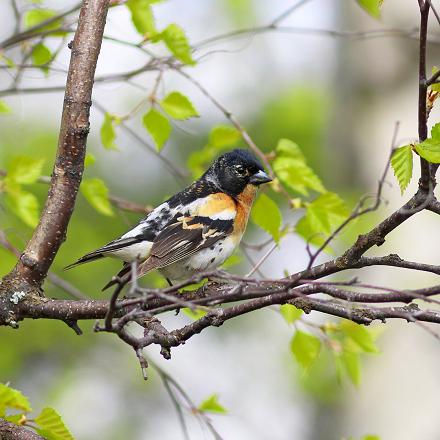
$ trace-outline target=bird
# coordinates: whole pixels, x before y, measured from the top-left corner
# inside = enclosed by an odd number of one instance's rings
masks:
[[[187,279],[197,273],[214,270],[223,264],[238,246],[246,228],[253,203],[259,186],[272,180],[254,154],[244,149],[234,149],[218,157],[200,178],[155,208],[133,228],[118,238],[95,250],[86,254],[65,268],[67,269],[106,257],[113,257],[123,261],[123,269],[102,289],[104,290],[119,282],[127,282],[131,280],[132,263],[138,261],[136,277],[138,278],[153,270],[158,270],[170,284]]]

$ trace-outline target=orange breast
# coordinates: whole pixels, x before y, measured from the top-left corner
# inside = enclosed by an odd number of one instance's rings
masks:
[[[257,191],[257,187],[249,183],[245,188],[243,192],[236,198],[237,202],[236,208],[237,210],[237,215],[235,221],[233,234],[233,238],[236,242],[240,241],[243,234],[246,228],[249,216]]]
[[[210,194],[208,203],[205,203],[198,208],[195,215],[204,216],[214,216],[221,212],[229,213],[227,212],[233,213],[235,209],[235,202],[231,197],[226,194],[221,193]]]

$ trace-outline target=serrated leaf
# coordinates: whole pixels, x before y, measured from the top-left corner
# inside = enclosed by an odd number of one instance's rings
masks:
[[[413,167],[413,160],[412,145],[405,145],[395,150],[391,158],[391,164],[394,173],[398,181],[402,194],[403,194],[409,183],[412,177]]]
[[[185,64],[192,65],[196,64],[191,54],[191,48],[185,33],[183,29],[178,25],[173,23],[166,27],[160,34],[160,38],[165,44],[170,51],[176,58]]]
[[[259,197],[255,203],[251,213],[251,217],[254,223],[263,229],[271,235],[277,244],[279,242],[282,219],[281,213],[278,206],[270,197],[263,193]]]
[[[152,108],[144,115],[143,119],[143,123],[148,132],[151,136],[155,144],[158,151],[161,151],[165,143],[168,139],[170,135],[171,131],[171,125],[167,118],[158,111],[156,109]]]
[[[11,108],[7,105],[5,101],[1,100],[0,101],[0,115],[6,115],[12,113],[12,112]]]
[[[52,57],[51,50],[50,52],[49,48],[42,43],[39,43],[33,47],[32,54],[33,65],[40,66],[45,65],[51,61]]]
[[[24,15],[24,28],[28,29],[32,28],[49,19],[55,16],[56,12],[50,9],[32,9],[27,11]],[[48,30],[55,29],[60,26],[60,21],[56,19],[56,21],[47,25],[40,29],[42,30]]]
[[[44,163],[44,159],[36,159],[26,156],[16,156],[12,161],[8,167],[7,179],[16,183],[21,184],[31,184],[36,182],[41,175]]]
[[[217,394],[213,394],[201,403],[198,407],[199,411],[206,412],[221,414],[225,414],[227,413],[227,409],[221,405],[218,401],[218,396]]]
[[[318,356],[320,351],[321,345],[321,341],[314,335],[297,330],[294,336],[291,341],[290,347],[293,354],[299,365],[305,370],[306,370],[311,366]]]
[[[297,144],[287,139],[281,139],[276,148],[277,156],[273,163],[273,168],[276,174],[281,181],[293,190],[303,195],[308,195],[308,188],[324,194],[326,190],[319,178],[307,164],[305,158]]]
[[[440,142],[440,123],[436,123],[431,129],[431,138],[436,141]]]
[[[234,127],[229,126],[225,125],[220,125],[213,127],[209,135],[209,145],[216,147],[221,148],[234,145],[238,143],[241,137],[240,132]]]
[[[108,195],[109,195],[109,191],[104,181],[98,178],[90,178],[88,179],[83,179],[80,188],[81,192],[92,207],[93,207],[100,213],[107,216],[113,216],[114,214]]]
[[[366,327],[347,320],[341,321],[340,327],[341,331],[354,342],[365,352],[372,353],[378,353],[379,351],[377,347],[374,339],[372,335]]]
[[[155,20],[151,6],[153,2],[150,0],[128,0],[126,4],[131,14],[131,18],[134,25],[136,29],[142,36],[146,38],[150,38],[157,33],[155,22]]]
[[[22,190],[19,188],[12,192],[8,192],[6,196],[6,200],[11,210],[27,225],[33,228],[38,224],[39,216],[39,202],[35,195],[31,193]]]
[[[302,315],[303,314],[303,310],[299,309],[294,306],[290,304],[284,304],[280,306],[280,310],[281,314],[285,320],[288,324],[291,324],[298,320]]]
[[[374,18],[378,19],[381,15],[381,8],[383,1],[384,0],[357,0],[358,4],[370,15]]]
[[[419,144],[415,144],[415,149],[420,156],[425,159],[429,162],[434,163],[440,163],[440,140],[436,140],[431,138],[429,138]]]
[[[178,120],[188,119],[189,118],[199,116],[199,115],[190,100],[184,95],[179,92],[171,92],[161,101],[161,105],[165,112],[171,117]]]
[[[28,400],[21,392],[17,390],[5,385],[0,382],[0,417],[4,417],[6,409],[10,409],[11,408],[24,411],[25,412],[31,412],[32,409]]]
[[[37,432],[47,440],[75,440],[64,423],[61,417],[54,409],[49,407],[45,407],[41,412],[34,420],[35,422],[40,428],[36,429]]]
[[[112,150],[117,150],[117,147],[115,143],[116,134],[114,126],[116,122],[115,118],[110,114],[106,112],[104,116],[104,120],[101,126],[100,133],[101,141],[105,149]]]
[[[296,225],[296,232],[311,243],[320,246],[324,241],[326,236],[332,233],[347,217],[349,213],[344,201],[335,193],[328,192],[321,195],[307,206],[305,216],[300,219]]]

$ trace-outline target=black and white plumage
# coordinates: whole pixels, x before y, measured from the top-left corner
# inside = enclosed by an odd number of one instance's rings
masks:
[[[201,178],[157,207],[128,232],[100,248],[85,255],[67,268],[106,257],[112,257],[120,259],[125,262],[123,269],[119,272],[118,277],[130,277],[130,262],[139,261],[138,277],[157,268],[168,280],[179,280],[187,278],[200,271],[211,270],[221,265],[233,252],[239,243],[246,227],[251,207],[259,185],[271,180],[255,157],[247,151],[237,149],[223,155],[216,160]],[[115,283],[111,281],[105,288]]]

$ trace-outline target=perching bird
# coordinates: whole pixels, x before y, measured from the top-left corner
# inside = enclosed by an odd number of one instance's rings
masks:
[[[140,277],[150,271],[157,269],[169,282],[186,279],[196,273],[217,268],[231,255],[240,242],[246,227],[253,202],[259,185],[272,180],[265,172],[262,166],[253,154],[246,150],[237,149],[218,157],[201,178],[157,207],[128,232],[100,248],[85,255],[67,268],[105,257],[114,257],[124,261],[124,268],[117,274],[121,279],[128,280],[131,276],[131,262],[138,260],[137,276]],[[105,286],[103,290],[116,283],[113,279]]]

